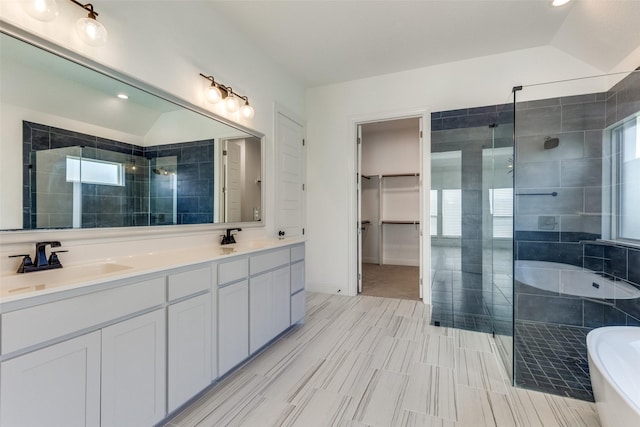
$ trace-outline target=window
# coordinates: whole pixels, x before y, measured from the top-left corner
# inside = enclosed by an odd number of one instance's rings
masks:
[[[66,163],[66,178],[67,182],[94,184],[117,186],[124,186],[124,165],[120,163],[92,159],[88,159],[72,156],[67,156]]]
[[[461,237],[461,189],[446,189],[442,191],[442,235],[449,237]]]
[[[640,240],[640,198],[638,194],[638,183],[640,183],[640,115],[613,129],[614,139],[618,147],[618,160],[617,165],[619,169],[618,173],[619,187],[617,199],[617,204],[614,204],[614,209],[617,209],[617,237],[626,240]]]
[[[513,188],[497,188],[495,189],[489,189],[490,212],[493,218],[493,238],[512,238],[513,236],[512,220],[513,214]]]

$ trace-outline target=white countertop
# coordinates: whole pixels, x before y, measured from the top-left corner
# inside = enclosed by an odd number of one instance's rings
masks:
[[[300,238],[256,240],[221,246],[216,244],[164,251],[150,252],[128,256],[107,258],[102,261],[83,264],[66,265],[62,268],[44,271],[0,276],[0,304],[4,304],[38,296],[97,285],[104,283],[201,263],[220,260],[232,256],[246,254],[301,243],[307,240]]]

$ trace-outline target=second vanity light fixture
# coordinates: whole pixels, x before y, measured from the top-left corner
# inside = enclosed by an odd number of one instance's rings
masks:
[[[252,119],[255,113],[253,108],[249,103],[248,97],[235,93],[230,86],[226,86],[220,83],[216,82],[213,76],[208,76],[200,73],[200,76],[212,82],[205,92],[205,97],[208,102],[212,104],[216,104],[222,101],[226,111],[233,114],[239,110],[241,116],[247,119]],[[244,103],[241,107],[239,104],[239,99],[242,99]]]
[[[76,23],[76,31],[81,40],[91,46],[101,46],[107,43],[107,32],[105,28],[96,18],[98,14],[91,3],[84,4],[74,0],[69,0],[73,3],[82,8],[88,13],[87,17],[80,18]],[[58,6],[56,0],[27,0],[24,4],[26,12],[35,19],[46,22],[51,21],[57,17],[59,12]]]

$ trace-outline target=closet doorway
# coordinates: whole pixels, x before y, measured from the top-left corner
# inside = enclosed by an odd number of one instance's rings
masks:
[[[363,295],[416,300],[422,299],[421,290],[421,190],[421,117],[413,117],[358,124],[358,159],[359,181],[358,208],[359,228],[358,245],[359,293]]]

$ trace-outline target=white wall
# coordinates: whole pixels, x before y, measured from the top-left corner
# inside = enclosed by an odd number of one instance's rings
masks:
[[[233,87],[234,91],[248,96],[257,114],[251,121],[242,121],[238,115],[226,115],[230,119],[266,134],[266,181],[263,185],[266,202],[266,227],[261,233],[272,235],[274,227],[274,150],[273,141],[274,103],[279,104],[304,117],[304,91],[302,85],[259,50],[246,41],[245,37],[219,17],[211,2],[199,1],[107,1],[95,5],[100,20],[108,30],[109,38],[107,45],[102,47],[90,47],[82,44],[73,31],[75,21],[83,15],[83,11],[71,2],[59,0],[60,14],[54,21],[45,23],[34,20],[23,11],[18,1],[0,0],[0,19],[116,70],[159,88],[191,103],[208,109],[222,116],[221,110],[205,104],[203,94],[208,82],[198,73],[213,74],[218,81]],[[74,235],[60,230],[56,235],[57,239],[69,241]],[[96,229],[93,235],[98,239],[108,235]]]
[[[540,47],[386,75],[316,88],[307,91],[308,190],[307,199],[308,242],[307,247],[307,277],[309,290],[334,293],[339,289],[352,295],[356,290],[354,269],[355,245],[349,239],[355,239],[355,198],[354,185],[355,174],[353,121],[362,116],[390,114],[402,110],[426,108],[430,111],[436,111],[499,104],[511,101],[511,88],[518,85],[601,74],[598,70],[552,47]],[[600,92],[603,88],[579,87],[583,91]],[[428,131],[425,136],[426,147],[430,146]],[[560,96],[556,91],[546,96]]]

